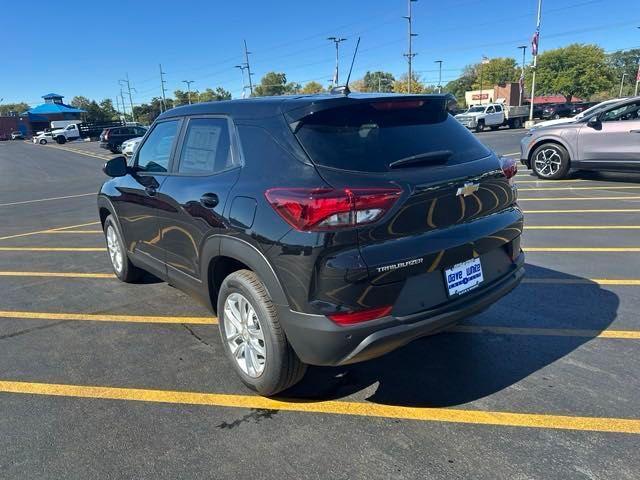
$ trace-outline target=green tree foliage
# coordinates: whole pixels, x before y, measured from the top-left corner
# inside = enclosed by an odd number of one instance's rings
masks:
[[[608,63],[603,49],[595,45],[585,44],[572,44],[566,47],[546,51],[539,55],[536,78],[536,94],[561,94],[570,102],[574,96],[587,99],[595,93],[612,88],[614,81],[613,72]]]
[[[94,100],[91,100],[83,96],[76,96],[71,100],[71,105],[77,108],[85,110],[84,119],[88,122],[104,122],[113,120],[117,118],[117,114],[110,99],[105,99],[98,103]]]
[[[226,100],[230,100],[232,97],[231,92],[228,91],[221,87],[216,87],[215,91],[214,89],[208,88],[204,91],[199,94],[198,101],[201,102],[219,101]]]
[[[134,113],[137,121],[143,124],[150,125],[161,112],[163,110],[162,105],[162,98],[158,97],[154,97],[149,103],[142,104],[138,106],[134,106]],[[172,99],[168,98],[166,100],[166,105],[167,109],[173,108],[174,104]]]
[[[189,102],[189,94],[187,91],[183,91],[179,89],[174,91],[174,106],[178,106],[187,105]],[[191,99],[192,103],[197,103],[198,95],[198,91],[192,91],[190,95],[191,95]]]
[[[631,95],[634,93],[636,77],[638,70],[638,65],[640,61],[640,49],[636,49],[626,50],[627,51],[620,50],[613,53],[608,56],[608,63],[613,71],[614,81],[618,86],[624,72],[626,74],[625,81],[626,87],[623,91],[623,95]],[[616,97],[620,91],[616,89]]]
[[[31,107],[27,104],[23,102],[18,103],[14,103],[4,104],[0,105],[0,116],[16,115],[20,115],[30,109]]]
[[[395,77],[389,72],[378,71],[370,72],[368,70],[363,79],[365,91],[370,92],[394,92],[394,87]]]
[[[408,74],[405,73],[396,80],[393,84],[393,91],[397,93],[408,93],[409,89],[408,80]],[[419,75],[412,71],[411,88],[411,93],[423,93],[426,88]]]
[[[307,94],[314,94],[323,92],[324,90],[323,86],[319,83],[314,81],[311,81],[304,85],[305,86],[301,89],[300,93]]]
[[[466,102],[465,99],[465,92],[473,90],[473,86],[476,80],[476,74],[474,66],[467,66],[460,77],[447,83],[444,87],[443,91],[453,94],[456,98],[457,101],[460,106],[464,106]]]
[[[514,58],[503,57],[505,58],[496,58],[490,59],[488,63],[483,64],[479,63],[473,66],[475,80],[473,84],[473,89],[481,89],[481,70],[482,72],[482,88],[491,88],[496,85],[517,81],[520,75],[520,70]]]
[[[113,105],[112,100],[107,98],[102,100],[99,104],[99,106],[103,113],[104,117],[108,120],[118,120],[118,115]]]
[[[287,91],[287,79],[285,73],[269,72],[263,76],[259,84],[254,87],[254,96],[265,96],[284,95]]]

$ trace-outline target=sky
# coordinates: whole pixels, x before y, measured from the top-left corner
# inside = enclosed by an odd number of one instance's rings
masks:
[[[230,1],[208,0],[110,0],[62,3],[64,8],[52,8],[51,1],[31,0],[28,10],[19,8],[3,9],[0,36],[3,46],[0,61],[0,97],[3,103],[24,101],[33,106],[42,102],[40,96],[52,92],[64,95],[67,102],[79,94],[93,99],[114,98],[120,93],[119,80],[129,77],[135,105],[160,95],[159,63],[165,73],[167,96],[177,89],[187,90],[183,80],[193,80],[192,89],[202,90],[221,86],[239,98],[242,91],[241,71],[233,67],[243,62],[243,40],[247,41],[254,83],[269,71],[285,72],[288,80],[303,84],[312,79],[326,85],[331,81],[335,65],[335,51],[327,36],[347,37],[340,47],[340,69],[346,74],[358,35],[362,39],[351,79],[361,78],[367,70],[386,70],[397,76],[406,72],[407,22],[402,17],[407,14],[407,0],[280,0],[276,1],[236,0]],[[419,0],[413,3],[414,57],[414,68],[427,84],[438,84],[437,60],[443,60],[443,84],[458,77],[465,65],[477,62],[483,57],[511,56],[521,61],[520,45],[528,45],[527,63],[530,59],[530,40],[535,29],[537,0]],[[574,43],[597,43],[607,51],[640,47],[640,0],[543,0],[540,51]]]

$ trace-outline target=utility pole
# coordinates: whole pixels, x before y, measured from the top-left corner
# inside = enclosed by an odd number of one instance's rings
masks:
[[[161,64],[159,64],[160,78],[162,97],[161,111],[162,113],[164,107],[165,112],[167,110],[166,106],[165,87],[166,81],[164,80],[164,76],[167,72],[163,72]]]
[[[346,38],[334,37],[328,37],[327,40],[334,42],[335,46],[336,56],[336,61],[334,79],[334,87],[337,87],[339,84],[339,44],[342,42],[347,40]]]
[[[135,121],[135,118],[133,109],[133,105],[131,92],[132,88],[131,88],[129,79],[128,74],[127,72],[126,75],[126,79],[124,80],[119,80],[119,84],[125,83],[127,86],[128,91],[128,95],[130,102],[131,113],[132,121],[136,122]]]
[[[251,96],[253,95],[253,91],[252,78],[251,80],[252,74],[250,68],[249,59],[248,55],[252,52],[248,52],[246,38],[244,41],[245,64],[245,66],[247,70],[249,87]]]
[[[541,18],[542,4],[542,0],[538,0],[536,32],[534,35],[532,45],[533,64],[532,83],[531,91],[530,108],[530,112],[529,119],[532,123],[533,119],[534,104],[535,92],[536,71],[537,65],[537,59],[539,48]]]
[[[624,73],[622,73],[621,83],[620,86],[619,97],[622,97],[623,95],[623,91],[625,78],[627,74],[625,71]]]
[[[122,104],[123,114],[123,116],[126,123],[126,114],[127,116],[126,110],[123,92],[122,87],[122,85],[121,84],[120,91],[120,96]]]
[[[519,106],[522,106],[524,89],[525,70],[526,52],[527,47],[528,46],[524,45],[517,48],[522,50],[522,70],[520,80],[519,91],[520,89],[519,96]]]
[[[485,64],[489,63],[489,59],[485,56],[483,55],[480,66],[480,103],[482,106],[483,102],[483,72],[484,64]]]
[[[193,80],[183,80],[182,82],[187,84],[188,90],[188,102],[190,106],[191,104],[191,92],[190,87],[191,83],[195,83],[194,82]]]
[[[118,118],[122,119],[122,115],[120,111],[119,100],[117,94],[115,98],[116,102],[116,110],[118,114]]]
[[[437,63],[439,66],[439,71],[438,89],[438,93],[442,93],[442,65],[443,61],[441,60],[437,60],[433,63]]]
[[[418,0],[407,0],[408,6],[408,15],[402,18],[407,19],[408,23],[408,52],[404,54],[408,61],[408,70],[407,89],[407,93],[411,93],[412,71],[412,63],[413,59],[416,55],[412,49],[412,38],[419,34],[414,34],[412,30],[412,23],[413,19],[412,12],[412,3]]]
[[[240,69],[242,78],[242,98],[244,99],[247,86],[246,87],[244,75],[244,71],[247,67],[244,65],[237,65],[234,67]]]

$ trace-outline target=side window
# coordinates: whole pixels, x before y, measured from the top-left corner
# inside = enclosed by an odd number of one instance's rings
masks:
[[[499,105],[495,107],[495,112],[498,113],[502,112],[502,106]]]
[[[138,127],[136,127],[135,130],[135,134],[139,136],[144,136],[144,135],[146,132],[146,130],[142,128]]]
[[[605,112],[602,116],[602,122],[619,121],[640,120],[640,102],[633,102],[635,103],[630,103],[612,110]]]
[[[191,119],[188,124],[179,161],[178,173],[187,174],[210,174],[220,172],[232,168],[234,164],[230,146],[230,138],[227,120],[222,118],[206,118],[202,119]]]
[[[487,114],[494,113],[495,113],[495,110],[493,106],[489,107],[488,107],[486,111]]]
[[[136,159],[136,166],[139,171],[158,172],[167,172],[168,170],[172,148],[178,130],[179,120],[173,120],[156,124],[151,133],[139,150]]]

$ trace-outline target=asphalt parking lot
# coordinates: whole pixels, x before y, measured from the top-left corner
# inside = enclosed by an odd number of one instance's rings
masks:
[[[0,142],[0,449],[0,477],[4,479],[47,478],[288,478],[381,479],[385,478],[638,479],[640,467],[640,175],[576,173],[564,181],[537,181],[527,170],[518,172],[520,204],[526,216],[527,281],[499,303],[448,332],[417,341],[380,359],[339,369],[312,368],[303,383],[276,400],[258,397],[246,389],[227,366],[213,316],[179,290],[150,278],[137,285],[123,285],[112,276],[98,219],[95,194],[104,177],[99,167],[110,154],[91,142],[41,146],[22,142]],[[479,133],[479,139],[499,153],[516,157],[523,130]]]

